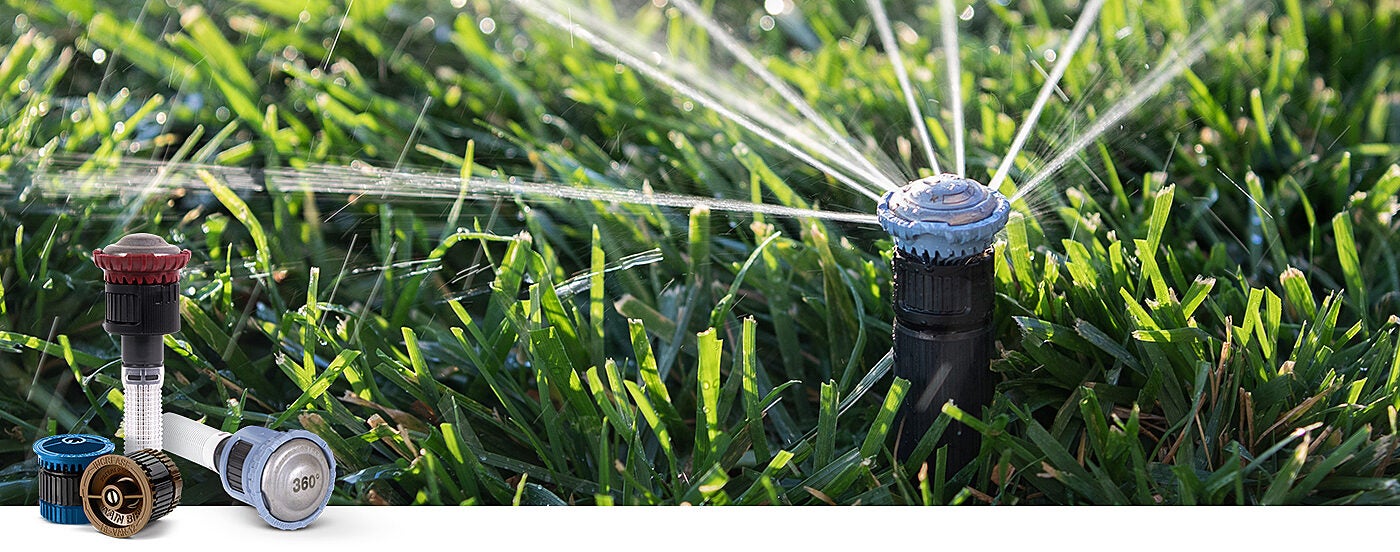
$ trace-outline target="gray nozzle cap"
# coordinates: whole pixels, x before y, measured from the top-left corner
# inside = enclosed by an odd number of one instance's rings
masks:
[[[950,260],[970,258],[985,251],[1008,221],[1010,204],[1003,195],[972,180],[952,174],[943,174],[916,181],[884,195],[877,206],[877,213],[880,224],[893,238],[898,249],[937,260]]]
[[[306,438],[295,438],[284,443],[271,454],[263,471],[261,488],[270,514],[280,520],[291,523],[300,521],[311,517],[323,508],[334,479],[334,475],[323,450],[319,445]]]
[[[123,237],[113,244],[102,249],[103,254],[112,255],[145,254],[168,255],[177,255],[183,250],[179,247],[170,244],[159,236],[147,233],[133,233]]]
[[[255,507],[259,515],[271,526],[285,530],[299,529],[308,525],[318,517],[328,502],[336,481],[334,456],[326,442],[313,433],[303,430],[281,431],[254,426],[240,429],[220,447],[218,467],[226,491],[235,499]]]

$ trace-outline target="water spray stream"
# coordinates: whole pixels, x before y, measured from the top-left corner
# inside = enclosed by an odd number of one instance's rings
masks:
[[[992,189],[998,189],[1037,123],[1042,112],[1069,66],[1075,54],[1096,22],[1105,0],[1090,0],[1084,7],[1068,40],[1061,50],[1059,58],[1038,94],[1027,117],[1022,123],[1012,143],[988,184]]]
[[[459,175],[393,171],[368,166],[350,167],[323,165],[292,169],[268,169],[256,174],[250,169],[202,164],[129,161],[113,169],[49,172],[45,168],[35,174],[32,185],[44,194],[59,194],[71,197],[99,196],[130,192],[148,195],[156,190],[170,191],[204,187],[198,176],[199,171],[207,172],[234,190],[246,192],[264,192],[261,181],[289,182],[278,187],[285,190],[302,189],[319,193],[357,195],[407,199],[457,199],[464,191],[469,197],[484,198],[518,197],[562,199],[689,209],[699,207],[738,213],[758,213],[780,217],[805,218],[870,225],[878,223],[872,214],[807,209],[739,200],[633,190],[576,187],[555,183],[473,177],[464,182]]]
[[[949,96],[949,103],[953,118],[953,135],[956,165],[956,173],[960,176],[966,176],[965,127],[961,86],[961,68],[960,51],[956,24],[957,16],[952,0],[941,0],[939,5],[942,41],[947,61]]]
[[[703,90],[715,90],[713,79],[695,79],[685,82],[658,66],[644,61],[642,55],[636,54],[601,36],[582,23],[586,22],[594,27],[608,27],[585,14],[563,14],[536,0],[513,0],[517,5],[554,26],[581,38],[603,53],[615,57],[621,62],[723,116],[825,173],[852,189],[876,201],[880,196],[867,186],[876,185],[881,191],[893,188],[884,176],[861,169],[849,159],[830,150],[818,141],[805,136],[796,125],[776,122],[772,113],[749,106],[740,113]],[[841,165],[839,170],[779,136],[775,131],[800,142],[805,147],[824,156],[829,161]],[[620,30],[612,36],[626,36]],[[730,95],[732,101],[742,101]]]
[[[1034,176],[1013,195],[1011,202],[1021,199],[1048,180],[1086,148],[1125,117],[1163,89],[1167,84],[1200,59],[1217,42],[1214,38],[1224,26],[1225,22],[1240,14],[1245,4],[1244,0],[1234,0],[1225,6],[1203,27],[1190,35],[1185,41],[1186,50],[1169,53],[1166,61],[1142,80],[1130,87],[1131,92],[1110,108],[1083,133],[1072,141],[1044,167],[1037,171]]]
[[[805,118],[812,123],[847,155],[872,173],[884,175],[888,177],[891,173],[876,166],[867,155],[856,150],[850,143],[847,137],[835,129],[831,124],[794,90],[770,71],[750,52],[691,0],[672,0],[672,4],[685,13],[702,26],[724,49],[728,51],[741,63],[772,88]]]
[[[911,116],[914,120],[918,137],[923,147],[931,170],[936,173],[940,172],[929,131],[916,95],[913,90],[898,43],[895,39],[890,21],[883,5],[883,0],[867,0],[876,26],[906,101]]]

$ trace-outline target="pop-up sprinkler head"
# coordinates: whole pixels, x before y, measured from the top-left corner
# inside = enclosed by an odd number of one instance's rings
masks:
[[[315,434],[302,430],[278,431],[260,427],[245,427],[232,435],[172,413],[166,413],[164,445],[167,451],[218,473],[226,491],[235,498],[256,508],[258,514],[271,526],[285,530],[300,529],[310,524],[321,514],[329,500],[335,479],[335,460],[327,444]]]
[[[39,503],[41,516],[50,522],[62,524],[83,524],[88,522],[83,510],[80,484],[84,469],[96,459],[116,450],[112,442],[99,436],[82,434],[65,434],[46,437],[35,442],[33,446],[39,465]]]
[[[81,479],[82,506],[89,522],[102,533],[117,538],[130,537],[143,529],[148,523],[164,517],[179,505],[183,489],[183,480],[180,472],[171,459],[160,451],[146,449],[123,455],[109,454],[96,459],[86,468]]]
[[[997,233],[1006,225],[1010,208],[1007,198],[975,181],[947,173],[910,183],[881,197],[877,212],[881,225],[894,237],[893,287],[895,376],[910,381],[910,391],[897,417],[898,435],[895,450],[898,459],[907,459],[948,401],[975,415],[991,402],[995,384],[989,369],[992,348],[992,319],[994,270],[991,246]],[[948,445],[948,468],[958,470],[977,456],[979,445],[978,433],[957,423],[947,429],[937,446]]]
[[[106,308],[104,330],[121,337],[122,375],[124,402],[124,450],[129,453],[144,449],[161,449],[161,388],[164,376],[162,336],[180,331],[179,296],[178,283],[181,269],[190,261],[191,253],[150,234],[137,233],[126,236],[108,247],[94,251],[93,261],[104,273]]]

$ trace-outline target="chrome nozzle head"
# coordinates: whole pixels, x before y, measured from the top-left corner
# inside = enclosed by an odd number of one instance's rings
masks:
[[[1010,210],[1009,201],[1001,194],[973,180],[946,173],[912,182],[902,188],[888,192],[882,197],[877,207],[877,214],[881,225],[894,239],[896,248],[937,261],[952,261],[977,255],[985,251],[993,242],[997,233],[1006,225]]]

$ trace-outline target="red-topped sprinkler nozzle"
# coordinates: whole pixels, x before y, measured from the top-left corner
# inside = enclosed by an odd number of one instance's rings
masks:
[[[180,270],[187,265],[191,257],[191,252],[170,244],[158,236],[144,233],[129,234],[108,247],[95,250],[93,254],[95,264],[104,271],[104,282],[111,284],[159,285],[175,283],[179,280]]]
[[[125,449],[129,453],[141,449],[161,449],[161,390],[164,374],[162,336],[180,331],[179,296],[178,283],[181,271],[189,262],[192,254],[152,234],[129,234],[110,246],[94,251],[93,261],[104,273],[106,310],[103,327],[106,331],[121,338]]]

